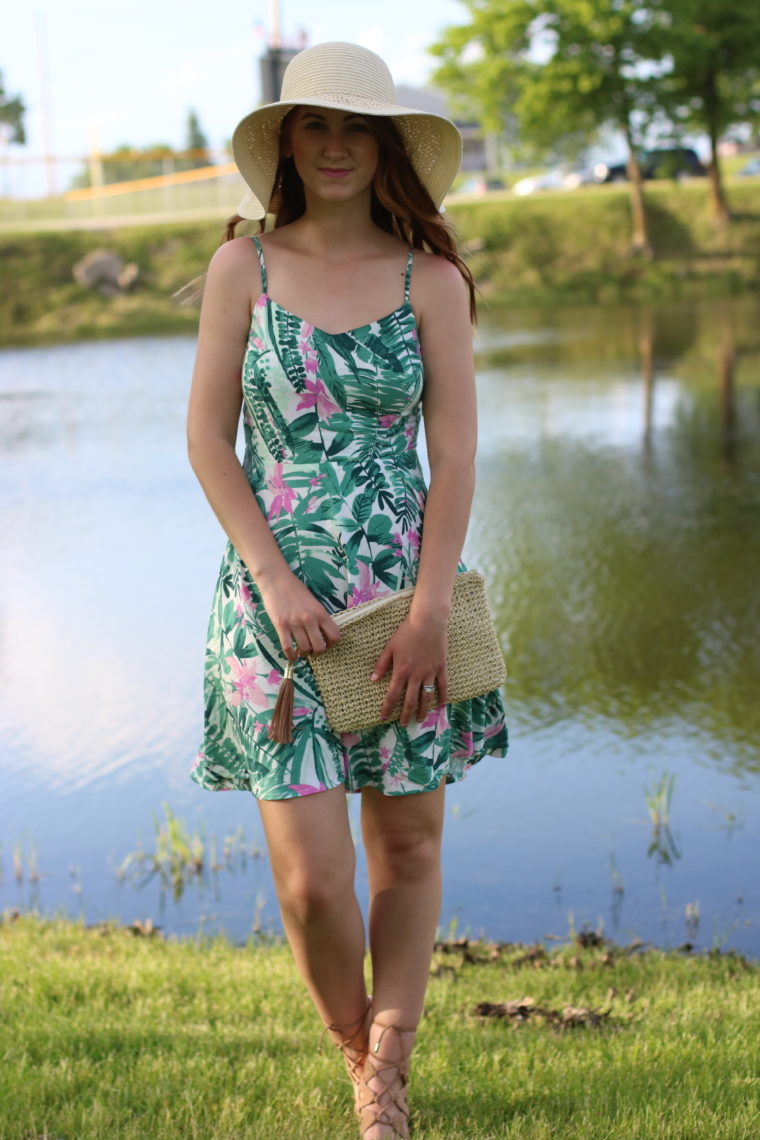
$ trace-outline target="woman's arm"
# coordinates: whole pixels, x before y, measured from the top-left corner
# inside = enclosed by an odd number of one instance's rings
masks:
[[[301,653],[321,651],[340,637],[339,629],[316,598],[291,571],[256,500],[234,449],[242,402],[241,371],[251,317],[251,284],[259,273],[253,242],[243,237],[224,244],[212,257],[207,277],[200,320],[198,343],[187,416],[188,455],[193,469],[219,522],[251,573],[288,658],[294,659],[293,641]]]
[[[425,375],[423,407],[430,472],[430,484],[425,509],[419,570],[409,618],[389,641],[377,664],[374,676],[381,677],[390,666],[393,672],[382,715],[387,715],[405,690],[401,722],[406,725],[413,714],[423,718],[436,694],[422,694],[420,686],[435,680],[438,692],[436,703],[446,703],[446,632],[456,571],[468,526],[474,483],[474,464],[476,444],[476,412],[472,336],[465,282],[454,265],[441,257],[419,257],[416,286],[421,348]]]

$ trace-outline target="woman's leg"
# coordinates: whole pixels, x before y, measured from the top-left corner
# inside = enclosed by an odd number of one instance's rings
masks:
[[[408,1066],[423,1005],[440,905],[441,890],[440,851],[443,820],[444,790],[443,784],[434,792],[388,798],[372,788],[363,790],[362,821],[370,888],[370,945],[373,967],[373,1019],[368,1038],[368,1054],[358,1096],[363,1140],[408,1137],[408,1110],[406,1095]]]
[[[259,802],[283,924],[299,970],[325,1025],[355,1026],[367,1009],[367,997],[363,972],[365,945],[364,925],[354,890],[355,851],[349,825],[345,788],[340,788],[287,800]]]
[[[416,1026],[422,1012],[441,900],[440,850],[443,825],[444,783],[437,790],[427,793],[387,797],[371,787],[362,790],[362,825],[370,888],[369,933],[373,972],[373,1005],[375,1017],[383,1023],[406,1027]]]

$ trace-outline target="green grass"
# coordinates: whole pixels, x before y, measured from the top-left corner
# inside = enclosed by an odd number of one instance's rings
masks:
[[[469,255],[470,267],[486,298],[513,302],[549,300],[603,302],[678,296],[689,297],[728,295],[760,287],[760,179],[738,179],[727,190],[735,218],[727,228],[716,227],[709,218],[707,187],[704,181],[677,186],[665,182],[648,184],[645,192],[654,257],[651,261],[631,252],[631,210],[629,189],[618,185],[585,188],[518,199],[503,197],[463,203],[450,211],[460,238]]]
[[[706,183],[650,183],[646,190],[655,259],[647,260],[630,252],[630,198],[627,186],[611,185],[520,198],[498,195],[452,204],[448,211],[485,300],[512,304],[610,302],[724,296],[752,291],[760,287],[760,179],[736,179],[728,191],[735,218],[727,228],[716,228],[709,219]],[[221,235],[225,212],[220,210],[212,220],[117,226],[112,229],[0,234],[0,344],[25,344],[143,333],[196,332],[197,305],[180,305],[173,294],[204,272]],[[139,278],[131,291],[109,299],[76,284],[71,269],[89,250],[108,248],[139,267]]]
[[[356,1136],[347,1081],[335,1050],[317,1051],[320,1026],[283,944],[262,939],[237,948],[223,938],[178,941],[143,936],[111,923],[88,928],[69,920],[7,915],[0,927],[0,1105],[2,1140],[184,1140],[339,1140]],[[754,1140],[760,1132],[759,966],[731,953],[699,955],[599,944],[581,934],[574,942],[549,952],[512,945],[494,953],[482,944],[453,944],[436,954],[410,1085],[418,1140],[550,1140]],[[531,1008],[561,1011],[567,1006],[600,1011],[600,1024],[562,1029]],[[525,999],[522,1021],[474,1016],[476,1003]]]

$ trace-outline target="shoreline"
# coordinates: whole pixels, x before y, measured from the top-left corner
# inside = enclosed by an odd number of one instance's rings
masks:
[[[657,254],[652,261],[630,252],[629,190],[614,186],[520,198],[496,195],[452,203],[447,211],[485,303],[492,306],[596,305],[714,299],[752,294],[760,290],[760,182],[744,185],[737,180],[727,187],[735,218],[725,230],[716,229],[708,218],[706,186],[657,184],[647,190],[652,242]],[[199,303],[181,306],[172,295],[203,274],[221,236],[223,219],[88,229],[0,233],[0,347],[17,347],[130,336],[196,334]],[[72,271],[85,255],[97,249],[107,249],[138,270],[134,283],[108,298],[75,282]]]
[[[197,942],[177,942],[143,931],[21,918],[0,922],[0,972],[3,1140],[48,1136],[63,1140],[197,1140],[201,1136],[221,1140],[352,1140],[356,1133],[350,1086],[334,1049],[318,1050],[321,1026],[285,944],[272,942],[235,948],[218,938]],[[733,955],[691,956],[648,951],[614,952],[592,940],[545,952],[536,947],[493,954],[489,944],[439,944],[435,952],[411,1071],[410,1100],[419,1140],[547,1140],[607,1140],[611,1137],[653,1137],[662,1140],[746,1140],[756,1135],[760,1098],[760,1077],[755,1059],[760,1017],[756,996],[760,966]]]

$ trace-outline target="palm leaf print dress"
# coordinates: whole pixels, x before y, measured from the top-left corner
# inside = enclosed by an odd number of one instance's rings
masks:
[[[243,465],[250,486],[288,564],[330,613],[414,584],[418,566],[426,489],[416,447],[421,411],[423,369],[415,319],[409,299],[413,251],[408,254],[403,305],[387,316],[340,334],[328,334],[281,307],[268,294],[262,246],[255,237],[264,290],[255,305],[242,371],[245,450]],[[286,660],[253,578],[230,541],[223,554],[210,617],[204,679],[205,737],[189,776],[207,790],[245,790],[262,799],[284,799],[342,786],[353,792],[370,785],[389,795],[420,793],[459,779],[486,754],[505,756],[508,742],[501,691],[432,710],[420,723],[382,725],[362,733],[337,735],[329,727],[308,662],[296,662],[293,740],[290,744],[273,743],[267,733]]]

